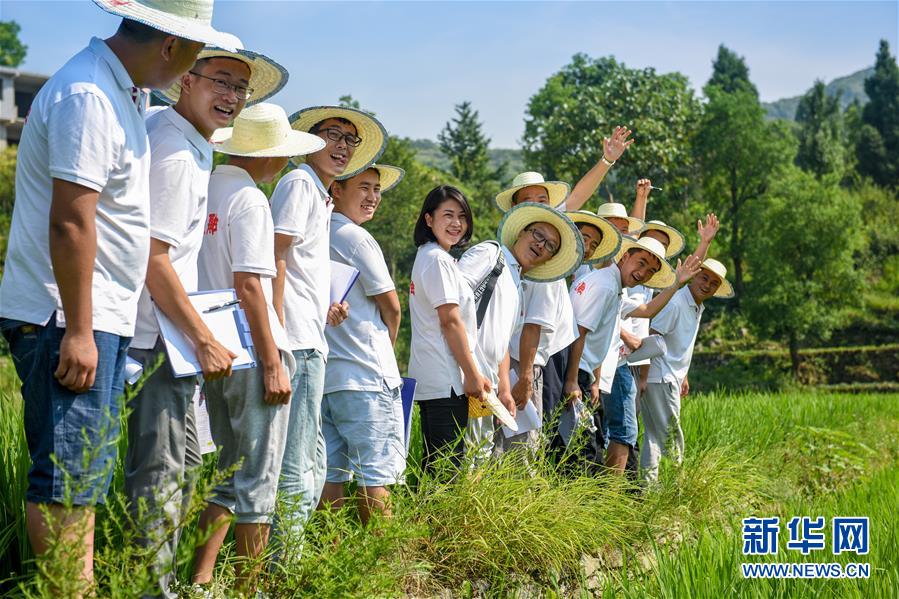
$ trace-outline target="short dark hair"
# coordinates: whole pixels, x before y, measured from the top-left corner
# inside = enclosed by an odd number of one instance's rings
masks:
[[[417,248],[429,242],[436,242],[437,240],[431,228],[426,224],[425,215],[430,213],[431,217],[441,204],[448,200],[453,200],[459,203],[463,210],[467,225],[466,231],[458,243],[454,245],[453,250],[465,247],[471,239],[474,226],[471,208],[467,199],[462,191],[452,185],[439,185],[430,191],[426,197],[422,206],[420,214],[414,228],[414,242]]]
[[[317,134],[321,128],[324,123],[329,120],[335,120],[343,124],[350,125],[357,132],[354,134],[358,135],[358,129],[354,123],[350,120],[342,117],[338,117],[329,117],[318,122],[313,125],[309,130],[309,134]]]
[[[159,41],[160,42],[172,34],[167,33],[140,22],[131,19],[123,18],[116,33],[135,43],[142,44]]]

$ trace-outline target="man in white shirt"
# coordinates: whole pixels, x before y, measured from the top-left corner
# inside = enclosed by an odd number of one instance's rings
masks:
[[[347,319],[338,327],[326,327],[325,332],[329,350],[322,403],[322,424],[327,450],[327,474],[321,501],[335,510],[343,505],[345,484],[355,478],[358,484],[358,509],[362,524],[367,523],[373,510],[389,517],[389,486],[401,482],[406,463],[403,411],[400,393],[402,383],[393,349],[399,329],[401,314],[400,302],[381,249],[373,237],[360,225],[372,219],[381,201],[381,194],[398,184],[404,173],[401,168],[378,164],[348,179],[336,180],[331,186],[334,205],[330,225],[330,256],[333,261],[356,268],[360,274],[346,297],[352,309]]]
[[[644,479],[651,483],[658,481],[658,466],[662,454],[668,452],[668,440],[672,440],[675,459],[680,464],[684,449],[684,438],[680,423],[680,400],[689,393],[688,373],[705,301],[713,297],[727,298],[733,297],[733,288],[726,278],[726,269],[719,261],[710,258],[705,260],[700,271],[687,286],[679,290],[668,304],[651,321],[651,333],[662,335],[666,342],[666,353],[651,360],[648,382],[641,409],[644,426],[644,437],[640,457],[640,464]]]
[[[371,165],[383,151],[387,137],[384,127],[369,114],[358,110],[336,106],[303,108],[289,118],[294,129],[319,136],[326,144],[323,149],[306,157],[304,163],[280,179],[271,197],[274,222],[277,277],[274,283],[274,302],[278,315],[285,327],[297,366],[292,382],[294,397],[279,490],[285,504],[283,525],[299,538],[305,523],[319,502],[325,481],[327,456],[321,425],[321,404],[324,382],[324,368],[328,350],[324,331],[326,324],[337,325],[347,317],[348,304],[330,304],[329,222],[332,205],[328,189],[337,176],[356,174]]]
[[[134,330],[137,301],[143,284],[149,248],[149,145],[143,119],[144,87],[166,87],[190,68],[204,42],[219,42],[222,35],[210,28],[212,1],[194,3],[197,13],[183,14],[184,6],[145,7],[143,1],[120,7],[107,0],[95,0],[103,9],[125,17],[116,33],[105,41],[97,38],[65,64],[41,89],[31,107],[19,147],[15,202],[4,276],[0,289],[0,323],[21,378],[26,406],[25,430],[32,460],[26,506],[27,530],[35,554],[45,553],[50,530],[72,540],[72,559],[80,561],[82,578],[89,584],[93,576],[94,504],[104,502],[115,461],[120,397],[123,391],[125,353]],[[146,7],[141,23],[129,19]],[[87,465],[83,457],[88,446],[94,451]]]

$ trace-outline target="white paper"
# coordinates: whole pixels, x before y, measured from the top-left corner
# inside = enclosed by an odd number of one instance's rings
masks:
[[[355,268],[332,260],[330,263],[331,274],[330,285],[330,303],[339,303],[344,299],[359,275],[359,271]]]
[[[193,406],[199,444],[201,454],[213,453],[217,449],[212,438],[207,406],[204,394],[202,394],[199,386],[197,386],[193,398]]]
[[[571,408],[565,408],[562,412],[559,423],[559,432],[566,447],[570,442],[575,431],[585,427],[591,432],[595,432],[596,428],[588,411],[582,401],[576,400]]]
[[[143,365],[129,356],[126,356],[126,360],[124,369],[126,382],[130,385],[135,385],[143,374]]]
[[[643,339],[640,347],[627,356],[627,362],[632,364],[638,362],[651,359],[663,355],[667,350],[667,345],[663,337],[659,335],[650,335]]]
[[[503,432],[506,438],[519,434],[524,433],[541,428],[542,424],[541,419],[534,404],[529,400],[523,409],[518,409],[516,412],[515,421],[517,425],[517,432],[504,425],[502,428]]]
[[[255,365],[255,358],[251,349],[243,347],[242,338],[235,321],[234,310],[239,308],[239,304],[209,313],[203,313],[205,309],[237,299],[236,293],[232,288],[226,290],[189,294],[189,299],[219,343],[238,356],[232,363],[232,368],[251,367]],[[195,353],[193,344],[173,322],[160,310],[154,306],[154,310],[166,348],[167,356],[176,377],[202,373],[202,369]]]

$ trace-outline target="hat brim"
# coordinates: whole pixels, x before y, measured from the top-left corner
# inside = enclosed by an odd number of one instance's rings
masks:
[[[378,172],[380,185],[380,190],[382,194],[388,191],[400,183],[405,175],[405,170],[399,167],[381,164],[373,164],[367,169],[373,169]],[[335,179],[342,181],[350,178],[356,175],[348,176],[341,175]]]
[[[355,149],[341,177],[351,177],[372,165],[383,154],[387,144],[387,132],[381,123],[371,115],[360,110],[345,107],[333,106],[319,106],[303,109],[290,116],[289,120],[293,129],[299,131],[308,132],[315,124],[330,118],[343,118],[353,123],[362,142]]]
[[[679,231],[672,227],[667,225],[663,225],[656,223],[647,222],[644,227],[640,232],[641,237],[651,230],[656,230],[665,233],[669,239],[669,243],[666,249],[666,257],[670,259],[677,256],[682,253],[685,247],[685,238]]]
[[[520,233],[529,225],[536,222],[545,222],[556,228],[560,235],[560,247],[558,252],[546,262],[524,273],[523,279],[539,282],[550,282],[565,278],[576,270],[583,258],[583,242],[581,236],[574,223],[562,213],[546,205],[530,202],[526,202],[518,205],[506,212],[499,225],[497,237],[504,246],[511,248],[515,243]]]
[[[262,158],[267,157],[292,157],[312,153],[320,150],[325,147],[325,142],[319,136],[297,131],[290,131],[286,141],[278,145],[259,149],[250,152],[234,149],[231,145],[233,127],[228,127],[216,131],[213,135],[211,141],[214,151],[233,156],[256,157]]]
[[[160,31],[179,37],[202,43],[232,50],[238,50],[233,45],[235,39],[233,35],[216,30],[210,25],[189,18],[181,17],[134,2],[124,3],[119,0],[93,0],[95,4],[108,13],[144,24]]]
[[[655,289],[664,289],[670,286],[676,282],[675,270],[668,262],[664,256],[643,246],[639,245],[635,239],[628,237],[622,237],[621,246],[615,258],[616,263],[623,258],[628,251],[636,248],[648,252],[660,260],[661,267],[660,270],[647,280],[642,282],[644,286]]]
[[[621,234],[613,225],[603,218],[596,215],[588,211],[574,211],[564,213],[577,225],[581,223],[593,226],[600,230],[602,237],[600,244],[590,257],[584,256],[583,263],[590,265],[604,262],[617,253],[621,244]]]
[[[713,297],[724,299],[729,299],[735,297],[735,292],[733,287],[731,283],[726,279],[722,278],[722,282],[718,289]]]
[[[199,53],[197,60],[222,57],[235,59],[245,63],[250,69],[251,74],[248,86],[253,89],[253,95],[246,103],[247,107],[260,103],[272,97],[286,85],[289,75],[286,69],[275,61],[261,54],[245,50],[240,50],[233,52],[217,47],[208,47]],[[153,93],[162,100],[171,104],[177,103],[181,92],[181,85],[180,80],[165,90],[157,90]]]
[[[511,187],[502,191],[496,196],[495,201],[497,206],[501,211],[506,212],[512,208],[513,197],[516,192],[527,187],[540,186],[546,188],[549,196],[549,205],[554,208],[560,205],[566,199],[571,189],[567,183],[559,181],[545,181],[525,184]]]

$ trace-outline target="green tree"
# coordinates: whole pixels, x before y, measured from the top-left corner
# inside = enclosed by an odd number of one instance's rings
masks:
[[[732,93],[740,91],[747,91],[758,99],[758,93],[756,88],[750,80],[748,67],[745,63],[745,59],[721,44],[718,48],[717,58],[713,61],[713,73],[704,90],[707,96],[710,87],[715,86],[727,93]]]
[[[892,186],[899,184],[899,67],[894,57],[890,54],[889,45],[886,40],[881,40],[876,59],[874,73],[865,80],[864,87],[869,99],[862,112],[863,125],[856,151],[858,162],[858,169],[861,174],[869,176],[879,185]]]
[[[751,322],[764,334],[788,343],[794,376],[798,376],[800,365],[799,348],[811,340],[826,340],[833,329],[841,324],[843,309],[857,305],[861,298],[862,274],[855,266],[855,256],[863,244],[861,209],[857,200],[833,181],[821,180],[794,167],[786,167],[780,171],[766,197],[755,206],[753,235],[747,239],[747,257],[752,269],[745,304]]]
[[[613,167],[603,183],[606,192],[621,200],[633,197],[635,180],[650,176],[654,184],[665,189],[664,194],[653,195],[654,218],[667,218],[682,211],[687,202],[689,187],[694,176],[689,148],[699,112],[699,105],[685,76],[677,73],[659,75],[651,68],[631,70],[611,57],[593,58],[578,53],[557,73],[551,76],[540,90],[530,98],[527,108],[523,145],[525,164],[550,179],[563,180],[573,185],[601,158],[603,138],[609,136],[618,124],[633,129],[635,142],[620,162]]]
[[[490,141],[483,133],[478,111],[473,110],[470,102],[466,101],[455,106],[455,115],[438,135],[438,139],[441,150],[451,161],[450,171],[458,179],[478,188],[493,176],[489,163],[488,148]]]
[[[796,159],[798,166],[820,177],[833,173],[841,175],[844,169],[846,156],[844,138],[843,116],[841,111],[839,94],[831,97],[826,94],[825,84],[817,79],[812,89],[801,98],[796,111],[795,120],[800,125],[797,135],[799,142]]]
[[[17,67],[22,64],[26,56],[28,47],[22,43],[19,38],[20,27],[16,21],[0,21],[0,66]]]
[[[339,97],[339,106],[343,107],[356,109],[361,111],[361,106],[358,100],[355,100],[351,94],[347,94]]]

